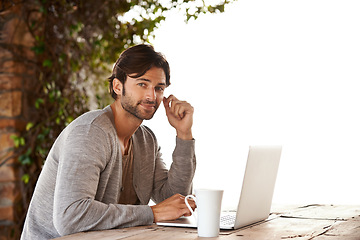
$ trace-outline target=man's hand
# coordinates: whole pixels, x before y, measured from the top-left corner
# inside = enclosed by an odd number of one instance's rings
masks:
[[[176,129],[177,133],[177,137],[184,140],[189,140],[193,139],[191,128],[192,129],[194,108],[190,104],[185,101],[181,101],[171,94],[168,98],[164,97],[163,102],[170,125]]]
[[[191,212],[190,211],[187,207],[185,203],[185,197],[180,194],[176,194],[171,197],[163,201],[156,205],[152,206],[151,206],[154,216],[154,222],[165,221],[170,220],[174,220],[182,216],[191,216]],[[192,208],[194,210],[196,206],[194,201],[192,199],[188,199],[188,202]]]

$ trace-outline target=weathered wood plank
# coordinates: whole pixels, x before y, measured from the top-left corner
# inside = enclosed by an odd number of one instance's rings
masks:
[[[360,215],[360,206],[343,205],[337,206],[339,205],[319,205],[315,204],[317,205],[309,205],[301,207],[299,207],[290,211],[286,213],[283,213],[282,216],[294,217],[303,218],[324,219],[343,220],[347,220],[352,218],[352,217]]]
[[[337,239],[346,240],[360,240],[360,206],[343,206],[321,205],[310,205],[308,206],[292,208],[288,211],[279,210],[276,214],[272,214],[269,220],[249,227],[231,231],[221,231],[219,237],[210,239],[217,240],[251,240],[249,239],[286,240],[333,240]],[[162,227],[155,225],[150,226],[144,226],[129,228],[79,233],[59,238],[56,240],[79,240],[85,239],[90,240],[94,239],[111,240],[119,240],[123,239],[130,240],[166,240],[170,239],[175,240],[185,240],[202,239],[197,236],[197,229],[186,228]]]
[[[360,240],[360,216],[358,216],[345,221],[339,222],[336,224],[325,233],[313,239],[316,240],[340,240],[338,239],[345,240]]]
[[[125,239],[127,240],[170,240],[168,239],[175,240],[191,240],[198,239],[197,233],[196,229],[186,228],[178,228],[158,227],[154,227],[154,231],[148,232],[140,238],[138,238],[142,236],[141,235],[133,236]],[[217,238],[211,238],[214,239],[219,239]]]
[[[329,228],[336,222],[332,220],[302,219],[303,218],[286,218],[280,217],[264,223],[244,230],[240,230],[237,232],[223,239],[229,240],[238,239],[240,236],[242,240],[259,239],[275,240],[276,239],[297,239],[295,240],[309,239],[312,237],[317,236],[321,234]]]
[[[72,239],[70,240],[96,239],[107,240],[122,239],[127,238],[133,236],[141,235],[145,234],[154,230],[154,226],[140,226],[136,227],[120,229],[115,229],[100,231],[96,231],[82,232],[58,238],[55,239],[58,240],[67,240]]]

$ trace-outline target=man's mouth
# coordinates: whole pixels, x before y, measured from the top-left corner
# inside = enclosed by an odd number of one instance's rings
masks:
[[[157,108],[156,103],[152,102],[140,102],[140,105],[146,109],[155,109]]]

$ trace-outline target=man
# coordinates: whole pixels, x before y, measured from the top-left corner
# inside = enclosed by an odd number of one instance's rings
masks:
[[[158,221],[175,219],[181,216],[191,214],[185,205],[183,195],[190,194],[196,165],[192,132],[193,108],[190,104],[171,95],[167,98],[163,96],[165,88],[170,85],[170,74],[169,65],[162,55],[154,51],[153,47],[148,45],[137,45],[123,52],[116,63],[110,81],[110,91],[115,101],[104,109],[89,112],[76,119],[63,130],[50,151],[39,179],[28,211],[21,239],[49,239],[82,231],[109,229],[151,224]],[[151,119],[162,101],[169,123],[177,130],[176,145],[173,154],[173,163],[168,171],[161,158],[160,148],[153,132],[145,126],[141,125],[144,119]],[[147,205],[150,199],[159,204],[152,206]],[[191,206],[195,208],[194,201]]]

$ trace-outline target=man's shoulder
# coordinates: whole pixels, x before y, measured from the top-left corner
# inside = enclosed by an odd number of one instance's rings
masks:
[[[93,110],[83,114],[70,123],[62,132],[61,137],[67,139],[71,135],[75,136],[96,135],[107,136],[111,136],[116,135],[116,131],[112,119],[112,112],[107,108],[97,110]]]
[[[105,128],[106,126],[113,127],[112,114],[110,110],[109,112],[109,106],[103,109],[93,110],[85,113],[80,116],[74,120],[71,124],[76,125],[91,125],[98,126],[102,128]]]

